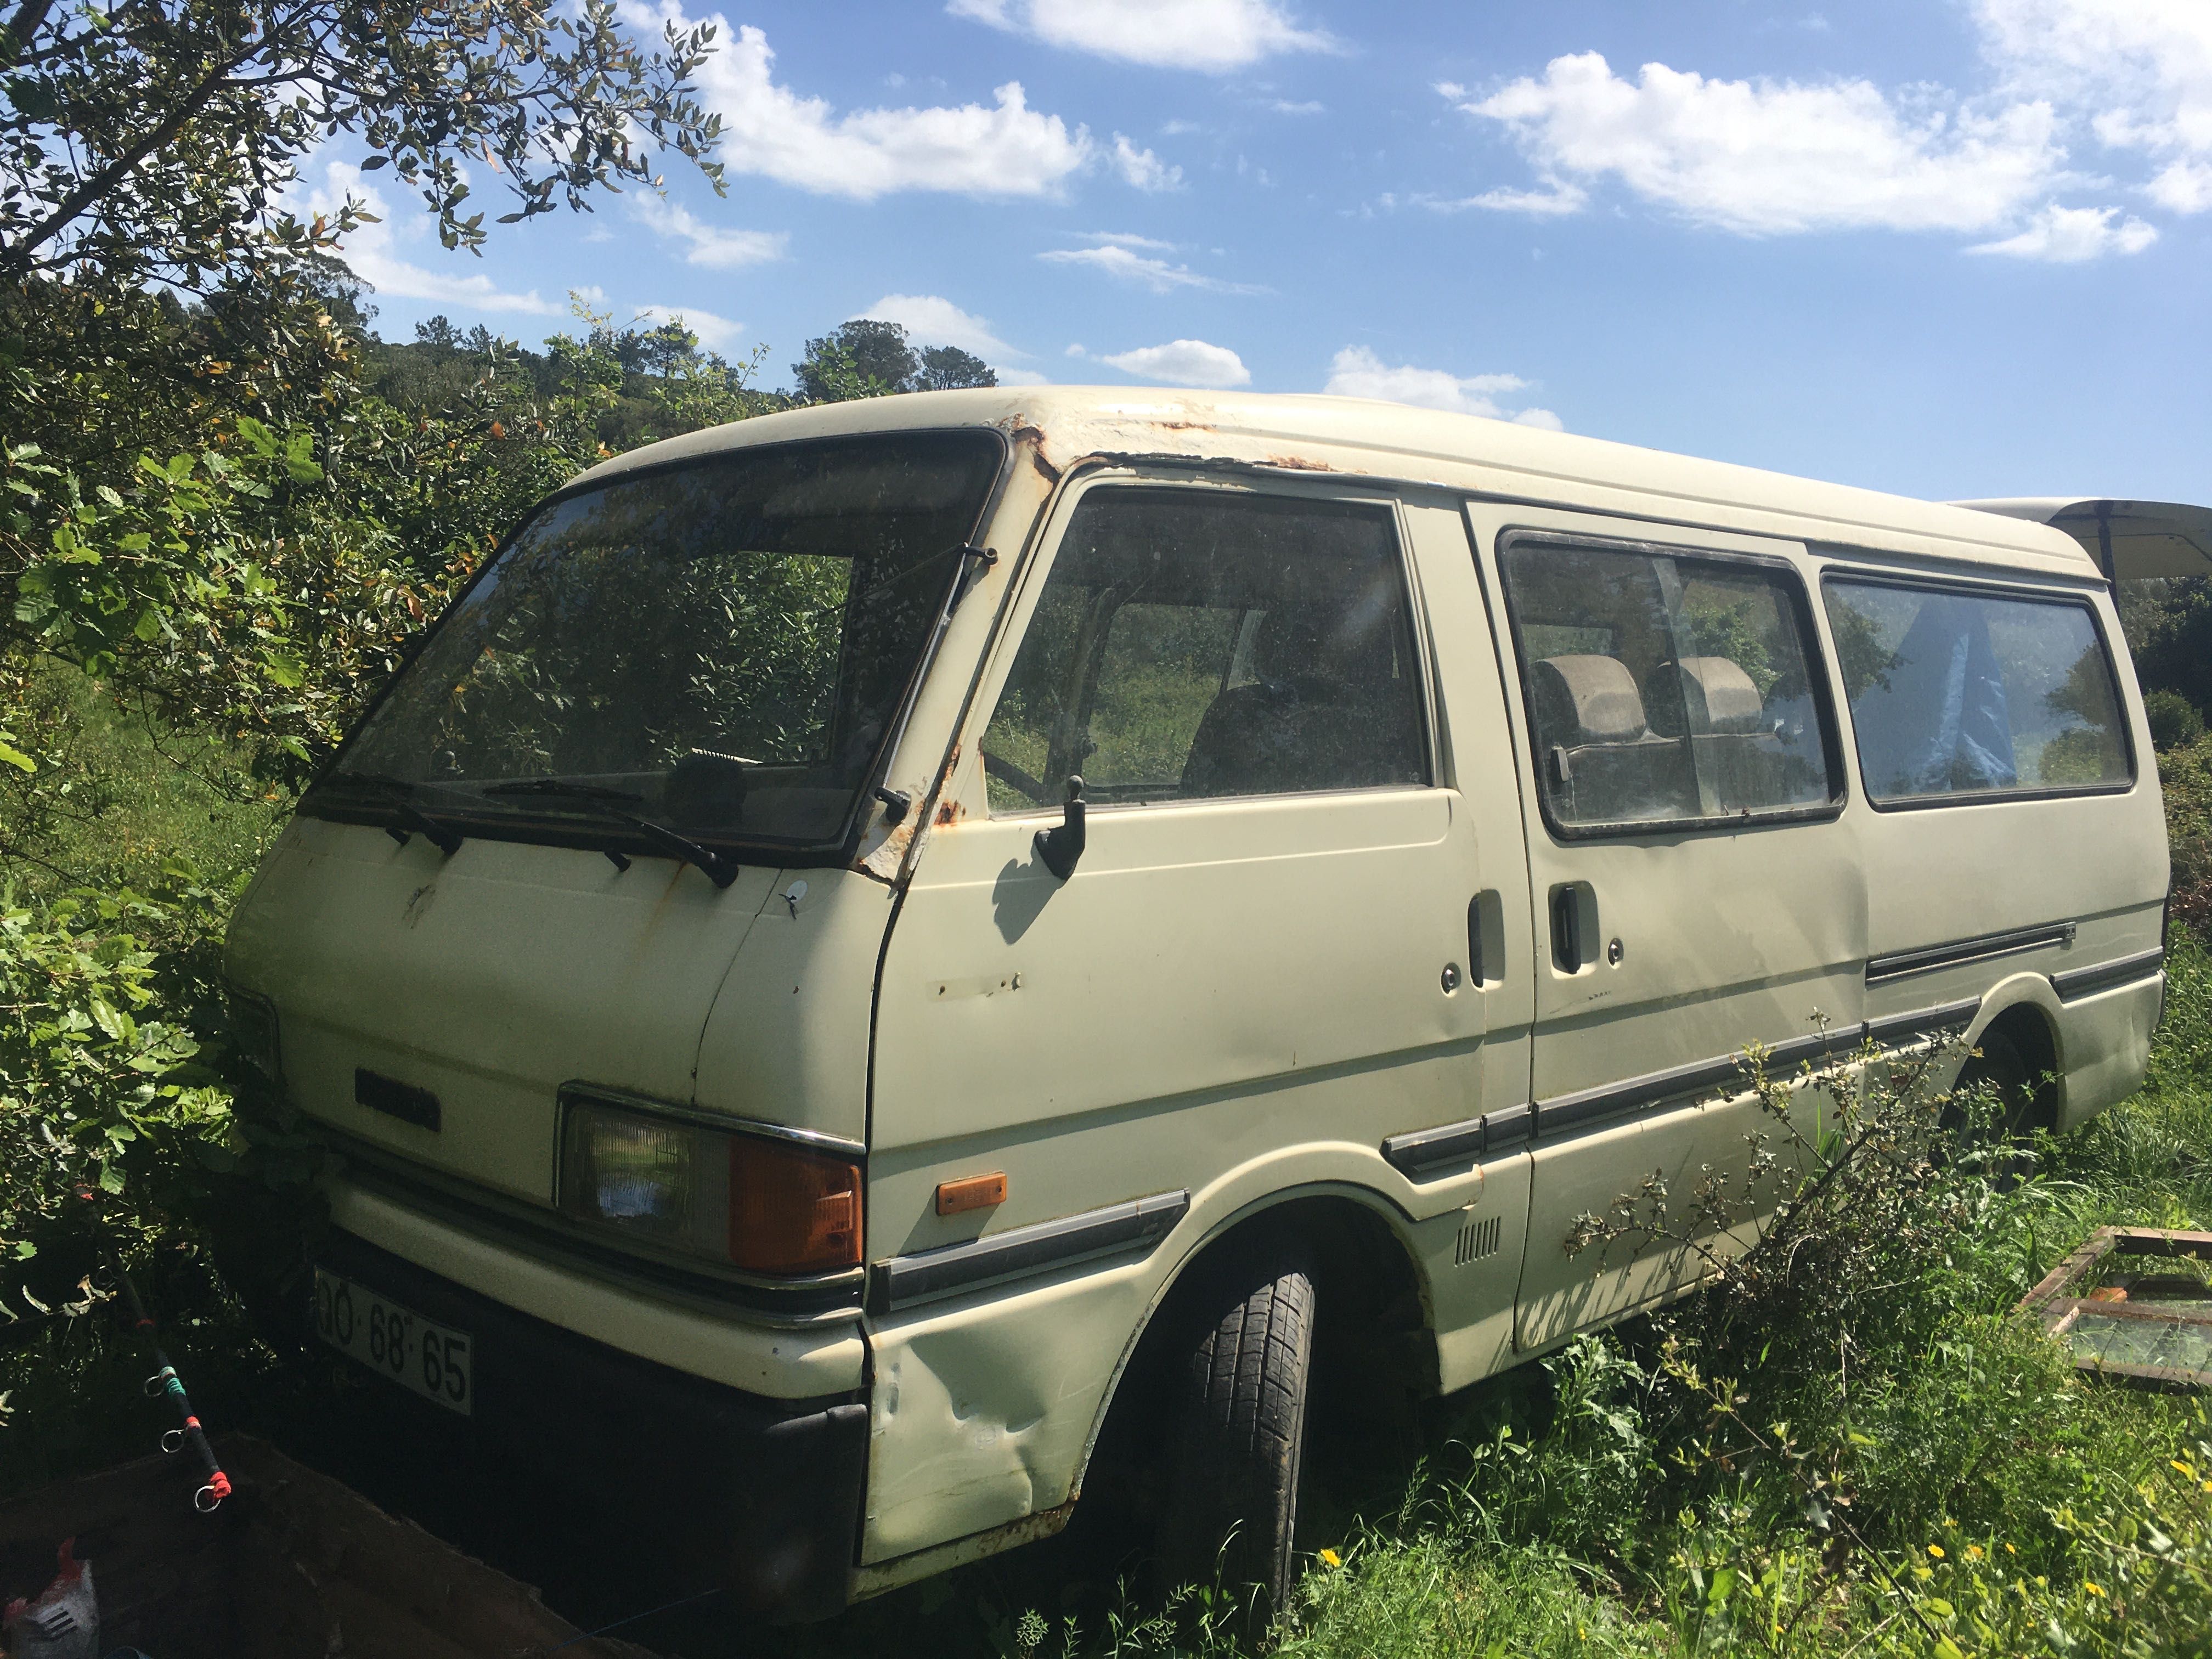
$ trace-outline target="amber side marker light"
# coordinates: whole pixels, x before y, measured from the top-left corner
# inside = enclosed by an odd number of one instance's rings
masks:
[[[559,1207],[576,1218],[653,1246],[716,1261],[763,1275],[797,1276],[843,1271],[860,1265],[862,1247],[861,1170],[852,1158],[765,1134],[726,1130],[689,1116],[576,1097],[565,1105]]]

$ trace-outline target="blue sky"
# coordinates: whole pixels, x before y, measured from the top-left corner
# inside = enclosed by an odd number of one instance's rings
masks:
[[[762,383],[782,386],[805,338],[860,313],[895,317],[921,339],[974,349],[1010,379],[1387,396],[1930,497],[2087,493],[2212,501],[2212,0],[1831,0],[1819,10],[1756,0],[1579,0],[1398,7],[1337,0],[843,0],[826,4],[629,0],[624,15],[655,33],[660,14],[720,24],[701,92],[725,119],[726,197],[672,155],[665,199],[632,195],[501,231],[481,259],[443,253],[397,187],[325,154],[304,182],[319,204],[374,192],[387,216],[349,244],[390,338],[436,312],[533,343],[565,325],[572,289],[617,318],[678,313],[732,359],[765,344]],[[477,174],[478,205],[505,211],[497,179]]]

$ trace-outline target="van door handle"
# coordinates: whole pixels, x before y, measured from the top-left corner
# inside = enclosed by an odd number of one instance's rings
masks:
[[[1555,968],[1564,975],[1576,975],[1589,958],[1584,946],[1584,937],[1592,919],[1584,914],[1590,907],[1584,902],[1585,884],[1565,884],[1553,888],[1550,907],[1553,953]]]
[[[1477,989],[1504,980],[1503,902],[1496,890],[1483,890],[1469,901],[1467,916],[1469,981]]]

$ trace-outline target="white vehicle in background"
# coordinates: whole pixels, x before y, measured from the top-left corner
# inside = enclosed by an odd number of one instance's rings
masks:
[[[268,1073],[344,1150],[317,1289],[324,1335],[497,1444],[647,1488],[680,1552],[768,1616],[801,1619],[1056,1529],[1074,1512],[1101,1444],[1158,1460],[1158,1548],[1200,1571],[1234,1524],[1231,1570],[1279,1590],[1289,1582],[1308,1413],[1464,1387],[1694,1283],[1688,1250],[1608,1264],[1565,1249],[1572,1221],[1659,1170],[1676,1186],[1748,1157],[1740,1054],[1756,1041],[1782,1062],[1960,1032],[2023,1117],[2070,1127],[2136,1086],[2160,1011],[2166,847],[2148,735],[2111,597],[2115,560],[2212,555],[2206,514],[2123,502],[1935,505],[1480,420],[1346,399],[1028,388],[895,398],[787,412],[653,446],[590,471],[538,509],[441,621],[304,800],[237,915],[228,963]]]

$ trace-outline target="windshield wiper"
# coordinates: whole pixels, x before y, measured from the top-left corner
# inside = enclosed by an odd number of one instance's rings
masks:
[[[323,783],[348,785],[376,790],[388,796],[386,807],[400,823],[386,826],[386,833],[404,848],[411,831],[420,832],[449,858],[463,846],[464,837],[455,830],[425,813],[409,799],[417,787],[414,781],[384,774],[342,771],[330,775]]]
[[[538,796],[569,801],[627,824],[674,856],[699,868],[720,890],[731,886],[741,867],[737,861],[703,846],[656,822],[622,810],[617,802],[642,800],[637,793],[548,777],[490,786],[483,791],[487,794]],[[623,868],[627,865],[611,851],[607,855]]]

